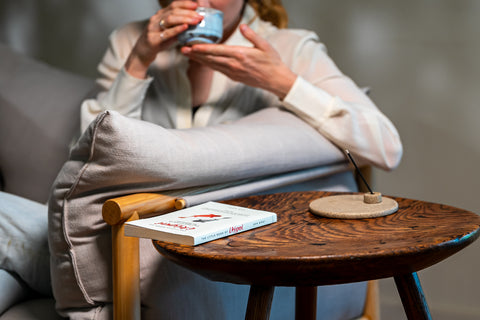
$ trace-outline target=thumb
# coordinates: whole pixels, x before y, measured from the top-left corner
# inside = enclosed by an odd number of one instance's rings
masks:
[[[271,47],[269,43],[264,39],[254,32],[249,26],[245,24],[241,24],[239,28],[240,28],[241,34],[254,45],[254,47],[259,49],[263,51],[270,51]]]

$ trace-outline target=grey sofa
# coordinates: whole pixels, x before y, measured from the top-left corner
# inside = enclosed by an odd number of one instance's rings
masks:
[[[24,56],[15,52],[7,46],[0,44],[0,167],[2,178],[2,190],[44,203],[47,201],[50,186],[54,180],[56,175],[68,156],[68,146],[72,139],[79,129],[79,105],[93,87],[95,81],[57,69]]]
[[[32,200],[41,205],[47,202],[52,184],[62,166],[68,158],[70,144],[79,131],[79,107],[82,100],[94,93],[94,80],[57,69],[24,56],[15,52],[6,46],[0,44],[0,190],[4,192]],[[55,301],[50,293],[40,293],[30,288],[19,279],[16,283],[16,296],[0,285],[1,294],[7,297],[11,294],[11,299],[4,299],[9,305],[5,312],[0,311],[0,320],[21,319],[30,320],[53,319],[61,319],[55,311]],[[343,303],[356,305],[354,315],[360,315],[364,304],[365,285],[359,285],[352,291],[348,286],[329,297],[337,302],[340,296]]]
[[[68,156],[68,147],[79,128],[79,104],[93,88],[94,80],[62,71],[19,54],[0,43],[0,190],[45,204],[47,200],[51,186],[58,172]],[[51,296],[40,294],[24,286],[24,294],[12,298],[13,306],[0,316],[0,319],[54,319],[59,318],[54,309],[54,301]],[[3,287],[1,293],[4,297],[9,294]]]

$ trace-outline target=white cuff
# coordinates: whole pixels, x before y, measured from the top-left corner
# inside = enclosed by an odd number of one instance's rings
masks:
[[[151,76],[145,79],[136,78],[132,76],[122,66],[122,68],[114,81],[109,91],[105,100],[102,102],[106,104],[106,109],[112,109],[126,115],[139,108],[145,97],[148,88],[153,79]]]
[[[320,122],[330,114],[334,99],[333,97],[321,88],[317,87],[300,76],[298,76],[292,87],[283,101],[283,105],[289,110],[293,112],[305,120],[309,121]]]

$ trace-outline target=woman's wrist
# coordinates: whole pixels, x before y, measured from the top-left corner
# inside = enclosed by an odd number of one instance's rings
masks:
[[[125,63],[125,68],[126,72],[132,76],[139,79],[146,79],[147,77],[147,73],[150,63],[144,61],[137,56],[132,52],[127,59]]]
[[[297,78],[297,75],[289,69],[277,76],[275,82],[268,90],[280,98],[280,100],[283,100],[287,95],[290,91]]]

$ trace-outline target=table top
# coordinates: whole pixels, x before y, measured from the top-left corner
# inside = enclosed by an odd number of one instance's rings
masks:
[[[396,213],[383,217],[364,219],[339,219],[318,217],[309,212],[309,203],[320,197],[339,194],[323,192],[294,192],[269,195],[255,196],[226,201],[230,204],[257,209],[276,212],[279,218],[276,223],[193,247],[158,241],[153,241],[157,250],[170,259],[212,280],[244,284],[298,286],[322,285],[363,281],[382,278],[419,271],[448,257],[475,241],[480,234],[480,216],[468,211],[445,205],[409,199],[392,197],[399,203],[399,209]]]

